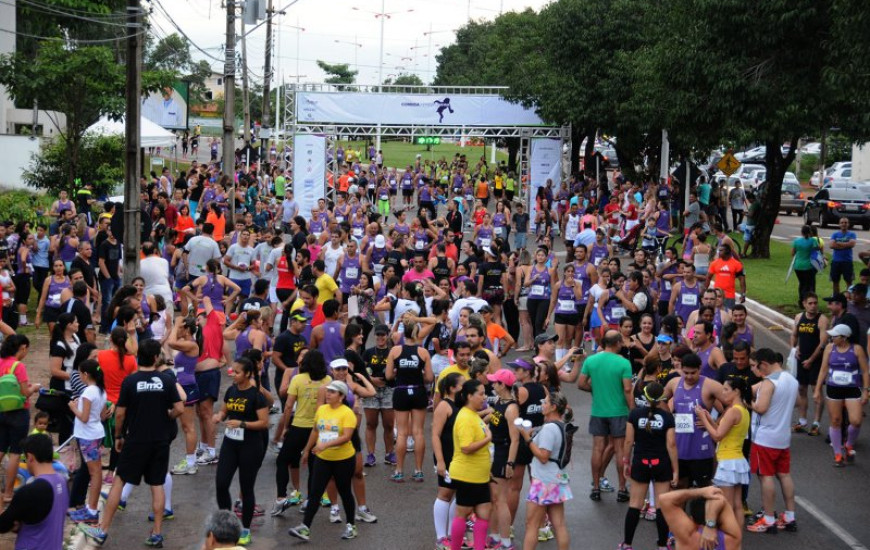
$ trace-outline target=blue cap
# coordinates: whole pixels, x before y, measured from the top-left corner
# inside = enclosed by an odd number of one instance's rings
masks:
[[[660,343],[666,343],[670,344],[674,342],[674,339],[669,335],[665,334],[661,334],[656,337],[656,341]]]

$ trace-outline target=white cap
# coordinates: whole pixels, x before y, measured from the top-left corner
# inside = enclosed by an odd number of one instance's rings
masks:
[[[375,238],[374,242],[374,246],[377,248],[385,248],[386,244],[386,240],[384,236],[382,235],[377,235]]]
[[[827,335],[834,336],[851,337],[852,333],[851,329],[848,325],[842,324],[838,324],[832,329],[827,331]]]

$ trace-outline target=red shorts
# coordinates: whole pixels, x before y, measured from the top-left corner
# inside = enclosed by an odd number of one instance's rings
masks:
[[[750,453],[750,472],[760,476],[773,476],[779,474],[790,474],[790,449],[775,449],[762,446],[752,443]]]

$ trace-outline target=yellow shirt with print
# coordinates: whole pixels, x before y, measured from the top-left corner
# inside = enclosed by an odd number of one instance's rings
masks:
[[[443,378],[452,373],[457,373],[463,376],[467,381],[469,378],[469,367],[462,368],[457,364],[453,364],[444,369],[439,375],[436,381],[436,389]]]
[[[313,381],[308,373],[302,373],[294,376],[291,380],[288,390],[288,395],[294,395],[296,398],[296,406],[291,425],[300,428],[313,428],[315,420],[315,413],[317,409],[317,398],[319,388],[328,384],[332,381],[331,377],[327,375],[322,380]]]
[[[326,301],[335,297],[335,291],[339,288],[334,279],[328,274],[324,273],[315,280],[315,286],[318,290],[318,296],[317,303],[322,304]]]
[[[476,413],[466,407],[462,407],[457,414],[453,430],[454,455],[449,467],[449,475],[453,479],[469,483],[488,483],[490,479],[491,459],[488,446],[484,445],[474,453],[468,454],[463,453],[461,449],[486,438],[486,431],[484,422]]]
[[[317,444],[322,444],[336,439],[342,435],[347,428],[355,429],[357,424],[357,417],[350,408],[345,405],[333,408],[328,404],[324,404],[317,409],[314,419],[314,428],[317,432]],[[352,443],[349,439],[343,444],[325,449],[317,455],[320,459],[332,461],[344,460],[353,457],[355,453]]]

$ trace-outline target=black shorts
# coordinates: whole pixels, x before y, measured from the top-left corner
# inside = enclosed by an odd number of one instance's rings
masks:
[[[306,428],[289,425],[287,429],[282,447],[279,453],[280,458],[286,459],[291,468],[299,469],[302,452],[307,444],[313,428]]]
[[[678,460],[679,472],[680,480],[689,479],[689,486],[706,487],[712,485],[712,481],[714,476],[716,467],[714,457],[709,459],[683,460]]]
[[[412,197],[414,193],[414,190],[412,189],[402,189],[402,195],[405,197]]]
[[[21,445],[22,441],[28,436],[30,418],[28,409],[21,409],[12,411],[0,413],[0,453],[21,454],[22,450]]]
[[[501,199],[503,195],[503,190],[499,189],[494,189],[493,192],[494,197],[498,199]]]
[[[508,458],[510,443],[496,443],[494,446],[494,450],[491,468],[491,476],[494,478],[505,478],[505,471]]]
[[[861,398],[861,388],[852,386],[846,387],[839,386],[826,385],[826,397],[830,400],[857,400]]]
[[[673,469],[669,458],[635,458],[632,463],[630,475],[633,481],[646,484],[651,481],[658,482],[667,482],[672,480],[673,474]]]
[[[454,481],[452,480],[448,483],[443,476],[437,474],[437,487],[444,488],[454,490],[455,488]]]
[[[491,305],[502,305],[504,301],[505,297],[505,293],[503,287],[493,287],[495,288],[484,289],[481,298]]]
[[[797,370],[797,380],[801,386],[811,385],[815,386],[817,383],[820,371],[821,363],[821,359],[819,359],[813,363],[810,368],[804,368],[800,361],[799,362]]]
[[[473,507],[491,502],[491,493],[489,483],[470,483],[457,480],[451,480],[456,492],[455,497],[457,506]]]
[[[169,463],[169,441],[153,443],[125,443],[118,460],[117,475],[125,482],[138,486],[143,479],[147,485],[154,486],[164,485]]]
[[[849,261],[848,262],[842,261],[837,261],[835,262],[831,262],[830,267],[830,280],[835,283],[839,283],[841,278],[848,284],[852,283],[854,279],[854,269],[853,262]]]
[[[424,386],[417,386],[412,388],[406,387],[395,387],[393,394],[393,410],[401,412],[405,412],[413,410],[425,410],[428,405],[428,396]]]
[[[351,442],[354,449],[355,453],[360,453],[362,449],[361,441],[360,439],[358,427],[352,432]]]
[[[209,370],[195,373],[196,382],[199,389],[199,397],[200,401],[211,399],[217,402],[220,398],[220,394],[221,372],[219,368],[215,368]]]
[[[45,306],[43,311],[42,320],[46,323],[56,323],[58,320],[61,313],[60,308]]]
[[[579,313],[568,314],[560,313],[556,313],[554,316],[554,323],[562,325],[579,326],[581,318]]]
[[[389,192],[391,196],[396,196],[397,194],[397,189],[390,189]]]

